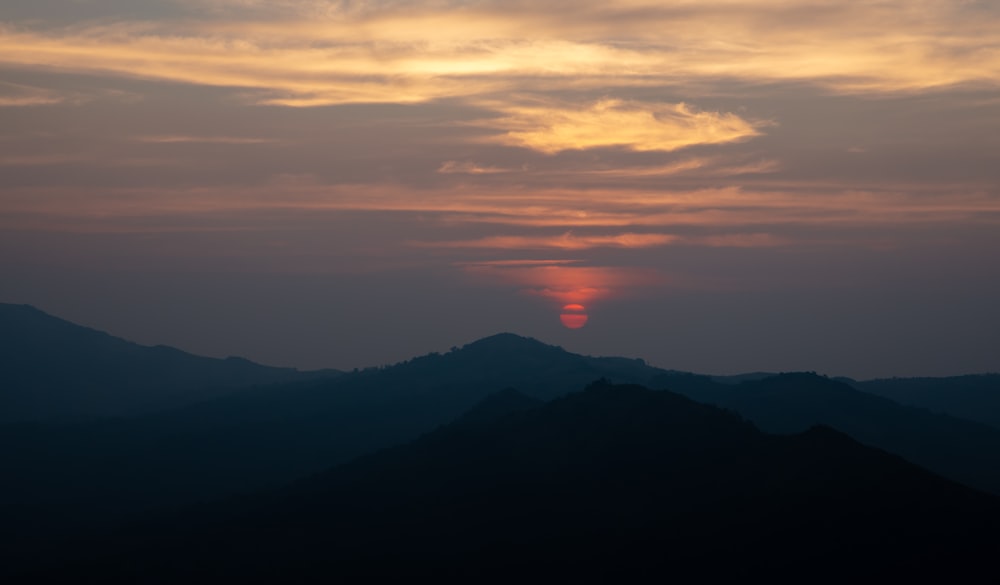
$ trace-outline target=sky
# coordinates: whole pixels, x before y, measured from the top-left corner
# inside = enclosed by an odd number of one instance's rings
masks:
[[[653,0],[528,2],[519,0],[34,0],[0,5],[0,302],[26,303],[67,319],[145,344],[165,344],[209,356],[238,355],[276,366],[352,368],[386,364],[507,330],[586,354],[640,357],[657,366],[708,373],[808,370],[860,378],[1000,372],[1000,3],[983,0]]]

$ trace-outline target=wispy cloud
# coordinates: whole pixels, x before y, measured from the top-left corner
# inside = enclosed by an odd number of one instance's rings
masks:
[[[257,137],[219,136],[166,135],[152,135],[148,136],[137,136],[133,138],[136,142],[156,144],[189,143],[216,144],[230,144],[235,145],[246,144],[250,145],[255,144],[273,144],[278,142],[277,140]]]
[[[365,102],[412,102],[443,98],[604,88],[642,87],[699,83],[706,89],[723,80],[800,82],[840,92],[897,92],[975,83],[996,87],[1000,79],[1000,14],[986,5],[945,0],[858,2],[747,0],[713,0],[670,4],[636,1],[610,3],[582,0],[569,10],[539,4],[496,0],[470,4],[442,2],[286,2],[265,6],[255,2],[195,2],[210,18],[152,22],[126,22],[47,28],[22,23],[0,26],[0,64],[34,67],[258,90],[261,103],[297,106]],[[211,18],[211,10],[225,10],[225,18]]]
[[[300,183],[290,181],[259,186],[195,187],[180,189],[141,189],[77,188],[70,192],[63,186],[43,188],[9,188],[4,193],[5,210],[99,217],[104,221],[141,216],[180,215],[214,212],[293,210],[312,213],[352,212],[418,214],[446,228],[482,224],[480,231],[494,230],[501,239],[514,228],[560,230],[557,235],[524,233],[509,241],[493,239],[422,240],[424,246],[488,248],[500,243],[521,249],[573,250],[593,247],[624,248],[688,243],[677,237],[680,229],[709,228],[733,234],[768,234],[767,226],[897,226],[910,223],[942,223],[993,224],[1000,222],[1000,198],[975,186],[905,185],[889,188],[853,189],[844,185],[827,185],[821,189],[814,183],[786,183],[781,190],[757,190],[733,188],[682,190],[677,191],[541,189],[518,193],[502,187],[480,187],[472,194],[465,187],[418,192],[399,185],[362,185],[330,186],[307,181]],[[591,234],[596,229],[617,230],[609,234]]]
[[[49,89],[27,85],[4,82],[0,82],[0,107],[24,107],[53,105],[78,100],[80,96],[69,95]]]
[[[571,104],[547,103],[524,105],[499,105],[496,109],[503,112],[504,116],[482,123],[490,127],[509,130],[488,139],[502,144],[525,147],[551,154],[565,150],[601,147],[619,147],[636,151],[671,151],[695,145],[720,144],[744,140],[759,135],[758,129],[764,123],[747,121],[731,113],[697,111],[685,103],[671,104],[630,102],[614,99],[606,99],[583,106]]]
[[[411,244],[419,247],[440,248],[510,250],[537,250],[556,249],[566,251],[580,251],[600,248],[637,249],[676,245],[743,248],[773,247],[792,244],[792,240],[767,233],[732,233],[705,235],[686,235],[647,233],[626,233],[606,235],[593,235],[579,236],[568,232],[558,236],[516,235],[493,236],[470,240],[438,241],[432,242],[416,241]],[[511,261],[512,265],[523,265],[524,261]],[[551,264],[551,261],[533,261],[538,264]]]
[[[423,247],[464,248],[485,248],[510,250],[517,249],[543,249],[582,250],[596,248],[646,248],[667,245],[676,241],[679,237],[667,234],[637,233],[627,233],[608,235],[591,235],[581,236],[569,232],[556,236],[495,236],[472,240],[428,242],[416,242],[412,244]]]
[[[15,167],[51,166],[69,164],[74,164],[92,160],[89,156],[82,154],[56,153],[48,153],[46,154],[22,155],[4,156],[0,155],[0,166]]]
[[[483,165],[474,162],[449,160],[442,163],[436,172],[442,174],[467,174],[472,175],[495,174],[511,172],[514,170],[495,166]]]

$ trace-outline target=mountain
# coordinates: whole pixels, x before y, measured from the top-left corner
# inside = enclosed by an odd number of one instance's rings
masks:
[[[665,375],[655,379],[656,386],[677,391],[693,399],[732,410],[752,421],[763,430],[776,433],[797,433],[819,424],[833,427],[859,441],[902,456],[914,463],[971,486],[1000,494],[1000,428],[899,404],[888,399],[861,391],[844,382],[809,373],[790,373],[733,384],[716,384],[700,376]]]
[[[25,559],[44,552],[52,538],[105,530],[157,507],[174,506],[276,486],[375,450],[408,441],[462,415],[489,394],[511,387],[536,398],[549,398],[573,391],[600,377],[622,382],[644,382],[663,372],[637,360],[585,357],[517,335],[501,334],[474,342],[446,354],[430,354],[391,366],[349,373],[333,378],[257,387],[171,411],[115,420],[66,425],[0,425],[0,445],[17,445],[17,449],[0,449],[0,467],[8,480],[0,484],[0,544]]]
[[[872,380],[852,383],[857,389],[873,394],[885,397],[898,402],[989,424],[1000,428],[1000,374],[982,374],[950,377],[932,378],[896,378]]]
[[[503,414],[490,406],[476,411],[496,413],[444,426],[407,444],[370,455],[267,494],[192,508],[160,520],[139,525],[81,554],[74,563],[36,573],[38,581],[74,580],[110,583],[307,582],[432,580],[436,582],[742,582],[879,583],[909,580],[987,583],[995,576],[995,557],[1000,548],[1000,500],[950,482],[823,426],[788,436],[766,435],[735,415],[668,392],[602,382],[536,407],[510,393],[491,403],[518,406]]]
[[[293,369],[267,367],[239,358],[215,359],[197,356],[166,346],[143,346],[54,317],[28,305],[0,304],[0,391],[0,422],[40,420],[61,420],[137,414],[182,406],[220,396],[238,387],[291,381],[325,375],[335,375],[335,371],[304,373]]]
[[[434,353],[386,367],[366,369],[334,377],[252,387],[168,411],[86,423],[0,425],[0,468],[5,472],[0,487],[0,547],[26,562],[45,554],[53,539],[110,530],[151,511],[275,487],[373,451],[403,443],[462,416],[487,396],[503,389],[514,389],[531,399],[548,400],[575,391],[598,378],[671,390],[698,400],[738,411],[767,430],[792,433],[827,424],[867,444],[894,452],[947,477],[1000,494],[1000,433],[994,428],[905,406],[814,375],[767,376],[759,373],[722,384],[709,377],[654,368],[637,359],[587,357],[514,334],[499,334],[441,354]],[[514,395],[494,406],[498,411],[525,406]]]
[[[474,425],[491,422],[506,415],[539,407],[544,404],[542,400],[528,396],[512,388],[507,388],[488,396],[475,406],[464,414],[453,424],[464,425]]]

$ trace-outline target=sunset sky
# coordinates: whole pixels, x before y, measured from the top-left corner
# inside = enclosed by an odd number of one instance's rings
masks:
[[[273,365],[349,368],[385,364],[507,330],[588,354],[642,357],[654,365],[713,374],[758,370],[808,370],[863,378],[1000,371],[1000,2],[984,0],[653,0],[528,2],[519,0],[34,0],[0,5],[0,302],[28,303],[62,317],[146,344],[165,344],[211,356],[239,355]]]

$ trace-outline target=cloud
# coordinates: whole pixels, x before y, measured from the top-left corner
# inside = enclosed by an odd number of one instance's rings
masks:
[[[973,185],[920,185],[872,186],[783,182],[779,191],[730,188],[680,190],[612,189],[534,189],[520,193],[504,187],[481,186],[471,193],[465,186],[418,191],[399,185],[379,184],[325,185],[308,176],[293,176],[258,186],[209,186],[168,189],[150,188],[16,187],[4,190],[4,211],[41,214],[109,224],[132,221],[139,217],[185,217],[213,213],[253,213],[266,215],[282,210],[318,217],[348,213],[365,213],[404,217],[420,216],[424,225],[461,230],[475,224],[477,233],[493,234],[471,239],[463,238],[430,240],[405,237],[398,244],[417,244],[424,248],[469,249],[580,250],[599,248],[637,249],[670,245],[699,245],[698,237],[720,237],[724,234],[764,234],[787,228],[832,228],[935,224],[992,225],[1000,222],[1000,197]],[[532,229],[560,230],[558,235],[532,234]],[[581,233],[602,228],[613,233],[605,234]],[[768,243],[756,235],[745,241]],[[708,239],[704,246],[725,241]],[[11,159],[13,165],[32,161]],[[525,230],[512,236],[513,228]],[[40,158],[38,164],[51,162]]]
[[[5,156],[0,155],[0,166],[5,167],[57,166],[55,165],[75,164],[90,161],[91,158],[83,154],[48,153],[46,154]]]
[[[626,233],[610,235],[598,235],[578,236],[568,232],[558,236],[495,236],[472,240],[428,242],[413,242],[416,246],[427,247],[458,248],[485,248],[510,250],[515,249],[543,249],[582,250],[596,248],[644,248],[668,245],[678,240],[677,236],[665,234],[639,233]]]
[[[46,106],[68,103],[80,103],[85,100],[85,96],[75,93],[60,92],[52,89],[16,83],[0,82],[0,107],[23,107]]]
[[[473,162],[448,160],[442,163],[436,172],[442,174],[466,174],[475,175],[504,173],[511,172],[511,169],[492,166],[484,166]]]
[[[249,90],[248,98],[258,103],[303,107],[347,103],[411,103],[446,98],[498,97],[518,93],[699,86],[705,95],[724,90],[731,82],[796,82],[837,92],[870,93],[908,92],[968,84],[996,87],[1000,80],[1000,10],[946,0],[854,2],[754,0],[663,3],[633,0],[612,3],[582,0],[571,7],[496,0],[472,3],[440,2],[194,2],[188,19],[85,23],[64,27],[44,27],[44,21],[0,24],[0,66],[80,72]]]
[[[550,154],[565,150],[607,147],[619,147],[635,151],[672,151],[695,145],[730,143],[745,140],[758,135],[761,122],[750,122],[730,113],[696,111],[686,104],[646,103],[613,99],[605,99],[582,107],[568,104],[508,105],[496,107],[506,115],[482,123],[496,129],[510,129],[506,132],[487,139],[507,145],[524,147]]]
[[[138,136],[133,138],[136,142],[158,144],[190,143],[213,144],[230,144],[234,145],[247,144],[261,144],[276,143],[276,140],[256,137],[218,136],[163,135],[150,135],[146,136]]]
[[[790,239],[763,232],[751,233],[730,233],[706,235],[687,235],[644,233],[578,236],[568,232],[558,236],[513,235],[493,236],[470,240],[423,242],[410,242],[417,247],[439,248],[513,250],[539,250],[554,249],[566,251],[578,251],[602,248],[637,249],[674,245],[743,248],[756,248],[782,246],[792,243]],[[536,264],[554,264],[549,260],[537,260],[533,261],[515,260],[484,263],[492,266]],[[465,265],[485,265],[475,261]]]
[[[81,106],[98,101],[109,101],[121,104],[134,104],[141,101],[142,97],[132,92],[109,88],[84,88],[42,87],[28,84],[7,82],[0,81],[0,108],[20,107],[25,108],[63,106]],[[2,71],[2,57],[0,57],[0,71]]]

